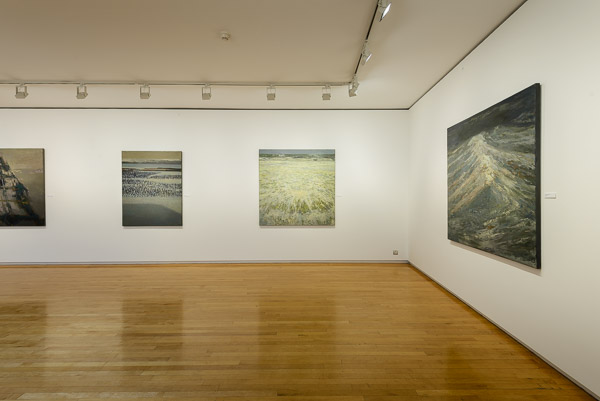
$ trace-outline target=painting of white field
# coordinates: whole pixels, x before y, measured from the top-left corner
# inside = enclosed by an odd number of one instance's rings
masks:
[[[260,149],[259,154],[259,222],[261,226],[335,226],[335,150],[329,149],[296,149],[292,150],[272,149]]]

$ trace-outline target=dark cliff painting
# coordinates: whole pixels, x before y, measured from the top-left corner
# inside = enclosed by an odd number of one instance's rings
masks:
[[[0,226],[45,226],[45,187],[44,164],[44,149],[0,149]]]
[[[541,268],[540,235],[540,84],[536,84],[475,115],[449,128],[447,132],[448,194],[448,238],[453,241],[485,251],[535,268]]]
[[[123,226],[182,226],[182,153],[178,151],[122,151],[122,190]]]

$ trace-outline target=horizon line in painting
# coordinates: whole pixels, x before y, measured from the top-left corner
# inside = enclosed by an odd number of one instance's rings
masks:
[[[44,160],[44,149],[12,148],[2,148],[0,152],[0,226],[45,226],[45,183]]]
[[[178,151],[122,151],[122,188],[123,226],[182,226],[182,152]]]
[[[335,149],[259,149],[259,226],[335,226]]]
[[[448,239],[535,268],[541,268],[540,189],[540,84],[535,84],[518,93],[447,129],[448,201]]]

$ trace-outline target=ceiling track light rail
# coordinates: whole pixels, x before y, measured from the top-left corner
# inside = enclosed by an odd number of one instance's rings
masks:
[[[28,86],[73,85],[77,87],[76,99],[87,99],[89,86],[138,86],[140,99],[146,100],[151,98],[150,87],[183,86],[202,86],[202,100],[210,100],[212,96],[212,87],[267,87],[267,100],[276,100],[276,87],[317,87],[322,88],[322,99],[326,101],[331,99],[331,88],[347,86],[350,98],[356,96],[359,84],[357,76],[359,68],[371,59],[373,53],[368,49],[368,44],[373,25],[379,14],[379,22],[388,14],[391,6],[391,0],[377,0],[377,4],[359,56],[352,80],[343,82],[238,82],[232,81],[218,82],[176,81],[138,82],[112,81],[87,81],[83,83],[79,81],[21,81],[17,82],[0,81],[0,86],[5,85],[15,86],[15,98],[24,99],[28,97]],[[222,40],[229,40],[231,35],[224,30],[221,34]]]
[[[233,81],[229,82],[210,82],[204,81],[200,82],[192,81],[155,81],[140,82],[98,81],[86,81],[84,86],[88,87],[95,86],[141,86],[146,85],[155,87],[162,86],[190,86],[233,87],[267,87],[272,85],[279,87],[323,87],[325,83],[333,87],[342,87],[348,85],[348,81],[329,82],[325,81],[315,82],[237,82]],[[78,86],[82,85],[80,81],[34,81],[16,82],[0,81],[0,85],[23,86],[43,86],[66,85]]]
[[[373,54],[370,50],[368,45],[373,27],[378,15],[380,23],[389,12],[391,7],[391,0],[377,0],[377,4],[374,11],[373,16],[364,41],[356,66],[352,81],[348,83],[348,92],[350,97],[356,96],[359,83],[357,77],[360,67],[365,65],[372,57]]]
[[[15,85],[15,97],[18,99],[25,99],[28,95],[28,86],[50,86],[69,85],[76,86],[76,98],[81,100],[88,98],[88,87],[99,86],[134,86],[139,87],[139,97],[143,100],[148,100],[151,96],[151,87],[169,87],[186,86],[190,87],[201,86],[201,96],[202,100],[211,100],[212,96],[212,87],[266,87],[267,100],[272,101],[276,99],[276,87],[317,87],[322,89],[322,100],[331,100],[331,88],[349,86],[358,87],[355,75],[351,82],[331,82],[327,83],[319,82],[292,82],[270,83],[246,82],[150,82],[143,83],[131,82],[99,82],[87,81],[83,83],[75,81],[28,81],[27,83],[17,82],[0,82],[0,85]]]
[[[393,2],[389,0],[377,0],[377,5],[373,13],[373,17],[369,26],[362,49],[358,57],[358,61],[354,70],[354,75],[358,74],[358,71],[361,66],[366,64],[370,60],[373,55],[373,53],[369,50],[368,45],[372,30],[378,15],[380,23],[389,12]]]

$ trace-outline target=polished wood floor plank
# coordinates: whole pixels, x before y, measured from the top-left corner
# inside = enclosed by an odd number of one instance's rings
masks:
[[[406,264],[178,264],[101,266],[0,267],[0,400],[93,400],[146,401],[151,400],[220,401],[474,401],[593,400],[586,393],[490,323]]]

